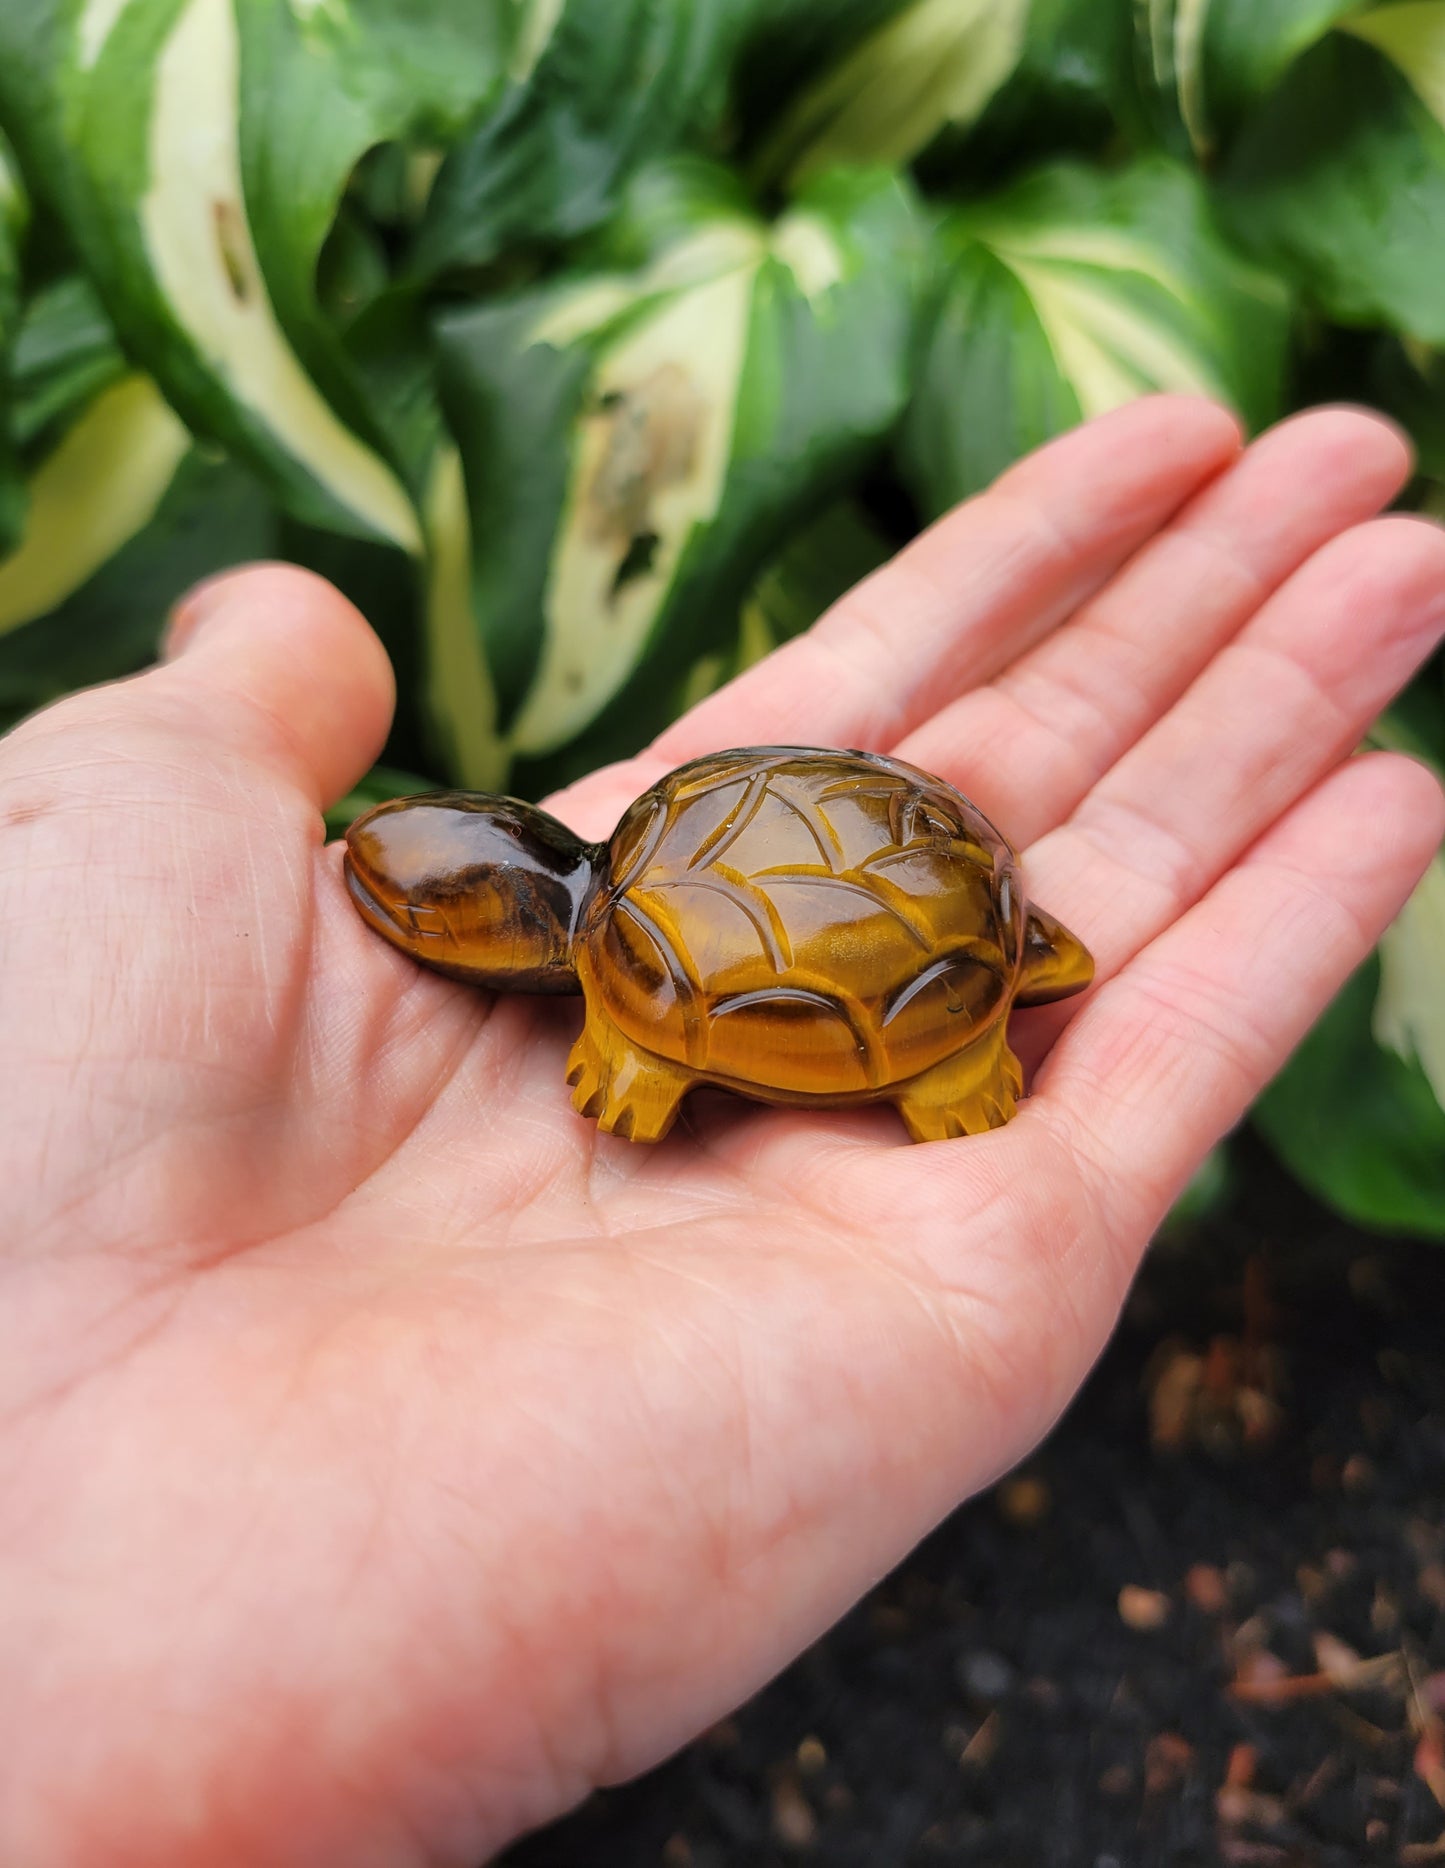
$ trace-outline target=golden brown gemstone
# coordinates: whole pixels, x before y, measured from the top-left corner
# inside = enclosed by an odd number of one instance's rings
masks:
[[[347,883],[364,920],[393,944],[430,968],[495,989],[583,994],[586,1020],[567,1067],[575,1106],[606,1129],[642,1142],[666,1135],[689,1088],[708,1082],[765,1102],[824,1106],[893,1101],[915,1141],[996,1128],[1013,1114],[1022,1079],[1005,1031],[1009,1009],[1063,998],[1089,985],[1094,963],[1077,938],[1026,900],[1014,850],[974,805],[939,779],[882,755],[794,748],[751,748],[717,754],[675,770],[630,806],[607,845],[587,845],[549,815],[516,799],[447,792],[395,801],[367,813],[347,832]]]

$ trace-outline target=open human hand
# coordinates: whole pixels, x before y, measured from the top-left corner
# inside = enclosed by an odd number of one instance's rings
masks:
[[[1368,724],[1445,632],[1445,535],[1416,519],[1373,519],[1409,470],[1395,431],[1356,411],[1317,411],[1240,450],[1232,420],[1206,402],[1141,401],[1033,455],[852,593],[830,616],[679,722],[643,758],[588,778],[550,807],[594,838],[663,770],[716,747],[783,742],[890,750],[959,786],[1024,850],[1029,887],[1097,956],[1092,992],[1014,1022],[1033,1091],[1005,1129],[913,1147],[890,1110],[812,1115],[697,1094],[669,1142],[636,1148],[572,1114],[563,1073],[577,1002],[494,998],[421,972],[362,926],[319,815],[375,757],[390,715],[390,676],[376,639],[341,597],[299,571],[260,567],[208,585],[181,610],[164,667],[56,705],[0,744],[0,1860],[21,1864],[464,1864],[676,1746],[767,1678],[958,1502],[1023,1456],[1057,1416],[1100,1351],[1148,1237],[1211,1144],[1235,1123],[1406,898],[1445,830],[1445,802],[1425,770],[1393,754],[1350,757]]]

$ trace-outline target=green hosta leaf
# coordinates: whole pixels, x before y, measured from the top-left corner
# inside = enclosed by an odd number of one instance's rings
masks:
[[[665,282],[677,266],[685,271],[699,263],[688,256],[711,251],[706,245],[695,249],[690,238],[702,229],[722,226],[721,239],[736,238],[739,227],[756,231],[757,211],[753,196],[736,172],[703,158],[680,156],[644,168],[630,180],[614,218],[573,250],[573,273],[602,275],[606,285],[611,274],[642,273],[656,262]],[[616,280],[607,287],[616,294]]]
[[[1405,77],[1435,120],[1445,127],[1445,5],[1439,0],[1400,0],[1357,15],[1345,22],[1345,31],[1380,50]]]
[[[29,208],[11,147],[4,136],[0,134],[0,237],[6,257],[8,288],[13,292],[18,278],[18,244],[29,217]]]
[[[67,213],[70,231],[132,352],[150,364],[192,426],[255,458],[299,509],[316,518],[406,538],[412,525],[409,503],[388,466],[336,414],[307,375],[278,320],[260,270],[242,188],[240,140],[240,30],[231,0],[132,0],[62,9],[54,0],[41,0],[23,22],[12,9],[0,14],[0,105],[20,136],[29,172],[39,175]]]
[[[1281,288],[1236,257],[1213,226],[1200,186],[1186,169],[1154,157],[1115,175],[1065,163],[1038,171],[992,202],[957,209],[938,234],[939,294],[903,436],[904,472],[926,510],[936,513],[990,483],[1009,462],[1071,425],[1154,390],[1202,393],[1231,401],[1257,426],[1274,416],[1280,401],[1289,305]]]
[[[1133,44],[1128,6],[1107,0],[1031,0],[1019,61],[965,137],[946,136],[925,172],[942,180],[956,172],[991,183],[1002,165],[1025,155],[1037,160],[1048,155],[1097,146],[1114,137],[1119,117],[1138,118],[1132,63]]]
[[[400,552],[329,532],[311,531],[286,518],[253,474],[192,444],[149,380],[131,372],[101,391],[32,467],[26,528],[18,551],[0,562],[0,727],[77,687],[130,673],[150,660],[171,605],[198,579],[257,558],[284,559],[308,565],[334,582],[364,609],[392,655],[401,690],[391,756],[409,760],[418,746],[415,709],[416,566]]]
[[[1445,855],[1442,851],[1379,946],[1381,978],[1372,1026],[1378,1044],[1419,1065],[1445,1110]],[[1438,657],[1424,669],[1371,734],[1377,743],[1406,751],[1432,765],[1445,781],[1445,663]]]
[[[423,482],[440,421],[427,393],[424,325],[408,294],[397,294],[382,307],[387,264],[382,244],[354,214],[337,230],[338,205],[361,155],[384,142],[397,149],[414,182],[416,155],[443,149],[502,83],[518,25],[515,0],[283,0],[235,0],[241,33],[239,144],[246,205],[262,277],[280,323],[312,380],[359,435],[373,422],[414,490]],[[336,291],[336,232],[349,233],[347,288]],[[332,302],[324,307],[317,291],[318,259],[325,252],[332,262]],[[360,278],[357,262],[364,255],[372,276]]]
[[[426,277],[451,268],[488,266],[510,247],[558,243],[594,229],[612,212],[625,178],[647,158],[705,138],[722,114],[728,70],[745,12],[740,0],[555,0],[535,9],[514,63],[514,80],[496,111],[454,149],[435,181],[415,255],[416,270]]]
[[[496,687],[478,619],[485,598],[475,595],[471,524],[460,453],[452,446],[439,450],[424,510],[427,542],[425,624],[428,651],[426,669],[426,706],[440,761],[459,783],[484,791],[501,790],[506,779],[510,753],[498,729],[498,708]]]
[[[69,597],[151,521],[191,443],[185,429],[148,379],[132,373],[102,392],[41,461],[29,480],[25,529],[15,552],[0,562],[0,635],[46,615]]]
[[[1368,379],[1368,399],[1385,409],[1409,431],[1416,448],[1419,474],[1438,482],[1445,482],[1445,353],[1409,339],[1382,338],[1376,346]]]
[[[440,3],[421,10],[407,0],[35,0],[24,8],[0,9],[0,109],[19,140],[23,162],[61,211],[129,351],[150,369],[190,425],[254,461],[300,516],[411,546],[419,542],[415,510],[396,468],[418,472],[413,425],[399,424],[316,300],[316,264],[351,169],[365,150],[388,137],[446,133],[497,83],[509,41],[511,0]]]
[[[806,631],[843,596],[892,557],[894,548],[867,514],[853,499],[835,504],[795,534],[760,575],[748,599],[747,608],[760,617],[771,647]]]
[[[1389,1026],[1390,1043],[1382,1047],[1375,1033],[1383,964],[1376,956],[1356,975],[1255,1108],[1255,1119],[1278,1153],[1306,1186],[1361,1224],[1445,1239],[1445,1111],[1418,1055],[1401,1055],[1392,1045],[1401,1027]]]
[[[1445,1237],[1445,857],[1441,852],[1383,939],[1376,954],[1349,985],[1257,1107],[1255,1116],[1277,1150],[1304,1182],[1360,1223]],[[1422,757],[1445,776],[1445,672],[1438,661],[1424,671],[1372,732],[1371,741]]]
[[[1420,1066],[1440,1105],[1445,1110],[1445,857],[1438,857],[1380,944],[1381,981],[1372,1022],[1373,1035],[1381,1046]]]
[[[725,647],[708,652],[697,660],[678,686],[672,712],[678,717],[772,652],[778,645],[765,610],[757,603],[750,601],[744,604],[733,641]]]
[[[1445,656],[1438,652],[1436,656],[1396,700],[1387,715],[1375,725],[1369,737],[1372,743],[1422,759],[1431,764],[1445,778]]]
[[[7,142],[0,136],[0,557],[13,546],[21,528],[24,500],[13,414],[12,355],[20,319],[21,288],[19,247],[27,212],[27,205]]]
[[[21,317],[13,354],[12,430],[17,444],[29,454],[48,446],[80,411],[101,392],[129,373],[129,367],[117,344],[113,330],[87,280],[77,273],[56,279],[32,296]]]
[[[182,432],[180,456],[163,472],[170,435],[153,436],[147,452],[117,458],[114,465],[144,478],[145,501],[129,495],[131,530],[119,525],[114,500],[95,526],[84,508],[57,514],[64,551],[61,569],[34,561],[26,579],[23,612],[15,558],[0,566],[0,726],[77,688],[127,674],[151,661],[166,617],[174,602],[198,579],[241,560],[277,555],[276,510],[259,484],[236,467],[186,449]],[[145,421],[139,377],[99,398],[95,411],[98,421],[114,421],[117,402],[131,396],[133,416]],[[37,600],[53,603],[44,613],[33,613]],[[73,432],[84,435],[84,417]]]
[[[774,227],[721,209],[691,225],[636,272],[570,279],[541,293],[449,314],[440,325],[444,398],[465,471],[472,553],[471,606],[488,678],[465,683],[455,648],[455,676],[436,698],[459,745],[491,708],[505,753],[552,777],[640,743],[662,724],[696,658],[724,645],[754,576],[795,527],[839,489],[893,423],[903,402],[912,318],[916,225],[910,199],[890,176],[837,176],[810,191]]]
[[[1369,0],[1135,0],[1139,61],[1148,88],[1165,107],[1165,117],[1180,126],[1197,154],[1208,154],[1235,125],[1246,108],[1268,94],[1299,56],[1340,20],[1357,11]]]
[[[700,658],[684,680],[675,711],[684,711],[770,653],[773,649],[810,628],[832,605],[891,556],[893,549],[866,513],[854,500],[843,500],[800,529],[759,576],[743,604],[734,641]]]
[[[1445,0],[1380,8],[1331,33],[1296,62],[1276,90],[1249,115],[1222,168],[1220,199],[1232,230],[1258,256],[1297,275],[1331,316],[1346,324],[1384,323],[1431,345],[1445,341]]]
[[[1018,65],[1025,46],[1031,0],[910,0],[908,4],[849,51],[802,94],[785,115],[759,159],[762,173],[799,183],[837,163],[908,162],[931,145],[942,131],[972,125]]]
[[[855,51],[860,43],[908,7],[912,0],[744,0],[745,23],[741,49],[734,68],[731,114],[740,126],[740,142],[749,149],[758,149],[791,106],[827,72]]]
[[[930,6],[905,0],[759,0],[735,75],[734,116],[740,120],[742,143],[763,179],[814,172],[834,160],[910,160],[927,152],[927,176],[943,181],[957,174],[994,178],[999,163],[1099,142],[1112,133],[1115,113],[1133,101],[1131,9],[1117,0],[937,0]]]

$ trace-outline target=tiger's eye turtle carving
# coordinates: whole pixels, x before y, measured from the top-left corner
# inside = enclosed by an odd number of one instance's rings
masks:
[[[653,1142],[667,1134],[689,1089],[708,1082],[769,1103],[824,1106],[892,1101],[915,1141],[981,1132],[1008,1121],[1022,1088],[1006,1029],[1008,1011],[1080,992],[1094,975],[1090,954],[1059,922],[1027,903],[1013,849],[971,802],[940,780],[890,757],[800,748],[753,748],[712,755],[672,772],[630,806],[607,845],[589,845],[539,809],[513,799],[452,792],[399,800],[369,811],[347,833],[348,888],[364,919],[396,947],[441,972],[500,990],[582,993],[587,1015],[566,1072],[576,1108],[616,1134]]]

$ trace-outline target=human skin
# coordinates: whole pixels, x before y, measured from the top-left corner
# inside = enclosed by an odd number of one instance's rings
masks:
[[[1395,755],[1351,756],[1367,726],[1445,632],[1445,535],[1418,519],[1374,517],[1409,471],[1397,433],[1354,410],[1298,417],[1242,452],[1232,419],[1207,402],[1159,397],[1074,431],[940,523],[821,622],[671,728],[643,758],[586,779],[551,808],[594,837],[659,773],[709,749],[782,740],[893,751],[962,788],[1024,849],[1029,891],[1091,946],[1100,977],[1086,997],[1015,1019],[1033,1092],[1002,1131],[913,1147],[889,1110],[808,1115],[698,1094],[666,1144],[635,1148],[572,1114],[563,1078],[578,1002],[491,997],[422,972],[366,930],[349,903],[319,815],[376,756],[393,704],[386,658],[361,617],[329,587],[294,569],[261,566],[207,585],[178,612],[164,666],[57,704],[0,742],[0,1855],[23,1868],[475,1864],[514,1835],[666,1754],[770,1677],[958,1503],[1023,1457],[1056,1419],[1103,1346],[1149,1236],[1210,1146],[1236,1122],[1404,901],[1445,831],[1445,801],[1425,769]]]

